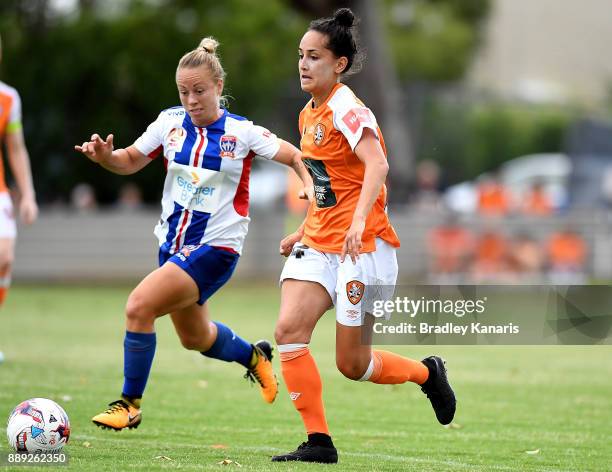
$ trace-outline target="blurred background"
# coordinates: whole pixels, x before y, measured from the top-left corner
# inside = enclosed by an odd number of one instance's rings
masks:
[[[389,150],[389,213],[403,243],[398,254],[401,280],[432,283],[588,283],[612,279],[612,57],[606,47],[612,42],[612,21],[607,0],[560,2],[553,0],[268,0],[262,3],[249,0],[1,0],[0,27],[3,49],[0,79],[19,90],[23,104],[23,124],[42,216],[34,226],[19,228],[14,278],[16,282],[135,281],[157,265],[156,242],[151,231],[157,220],[164,173],[162,162],[154,162],[138,174],[122,177],[103,170],[72,150],[94,133],[114,133],[116,146],[130,146],[161,110],[179,104],[173,73],[179,58],[208,34],[219,38],[231,112],[244,115],[298,145],[297,115],[308,98],[299,88],[296,47],[310,20],[349,5],[361,18],[360,31],[367,58],[363,71],[346,81],[377,115]],[[251,182],[251,227],[237,277],[276,279],[283,262],[277,251],[280,238],[298,225],[306,209],[296,198],[296,184],[281,166],[261,161],[254,166]]]

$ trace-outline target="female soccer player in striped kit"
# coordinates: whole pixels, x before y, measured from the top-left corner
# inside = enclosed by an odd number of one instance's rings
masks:
[[[305,220],[299,230],[281,241],[280,252],[288,257],[281,276],[281,305],[275,335],[281,359],[282,374],[294,405],[301,415],[309,440],[290,453],[273,457],[272,461],[301,461],[335,463],[338,459],[327,425],[322,398],[322,383],[317,367],[307,347],[316,323],[331,306],[336,306],[336,361],[338,370],[349,379],[384,384],[398,384],[410,381],[419,385],[429,398],[439,422],[449,424],[455,413],[455,396],[447,380],[444,362],[434,355],[418,362],[387,351],[375,350],[362,342],[362,309],[364,290],[369,286],[394,286],[397,275],[396,249],[400,242],[386,214],[386,189],[384,184],[388,169],[384,140],[373,114],[339,78],[356,68],[357,48],[354,36],[354,14],[347,8],[336,11],[333,17],[314,20],[299,44],[299,69],[301,88],[313,96],[300,113],[299,124],[303,159],[313,178],[315,195]]]
[[[32,179],[29,158],[24,138],[21,120],[21,103],[19,95],[15,89],[0,81],[0,307],[2,306],[7,294],[10,285],[12,265],[14,257],[16,230],[12,201],[5,180],[2,153],[2,142],[5,142],[8,153],[8,159],[19,193],[19,213],[22,223],[31,224],[37,217],[38,211]],[[0,38],[0,62],[2,54],[2,46]],[[0,352],[0,359],[4,356]]]
[[[137,426],[141,420],[140,402],[152,364],[156,343],[154,325],[156,318],[169,313],[184,348],[200,351],[204,356],[240,364],[247,368],[247,374],[259,382],[264,400],[270,403],[276,398],[278,384],[271,365],[271,345],[264,340],[252,346],[220,322],[211,322],[206,300],[229,279],[237,263],[248,228],[249,177],[253,156],[258,155],[293,167],[305,184],[305,194],[312,192],[312,182],[302,162],[299,150],[263,128],[240,116],[229,113],[221,104],[225,73],[215,52],[218,44],[213,38],[204,38],[198,47],[181,58],[176,73],[176,81],[182,106],[164,110],[135,143],[124,149],[113,149],[113,134],[103,140],[96,134],[76,149],[111,172],[129,174],[139,171],[159,155],[163,156],[167,172],[163,193],[161,219],[154,231],[160,243],[159,268],[148,275],[130,294],[126,308],[126,330],[124,344],[124,383],[121,398],[111,403],[108,409],[92,418],[97,425],[117,430]]]

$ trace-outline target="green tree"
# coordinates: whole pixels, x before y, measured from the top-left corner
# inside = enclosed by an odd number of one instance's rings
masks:
[[[304,26],[304,20],[280,0],[269,0],[258,4],[255,14],[251,0],[226,0],[222,2],[208,0],[147,2],[135,0],[118,3],[121,9],[108,11],[107,2],[85,1],[82,9],[67,15],[58,15],[45,0],[5,0],[0,5],[0,27],[4,40],[3,80],[16,87],[22,95],[26,138],[35,166],[34,179],[43,201],[68,194],[77,182],[84,181],[93,184],[102,202],[112,201],[125,178],[112,175],[93,165],[72,150],[73,145],[86,139],[95,131],[103,134],[114,132],[118,146],[130,145],[161,110],[179,104],[174,78],[175,69],[181,55],[196,47],[202,37],[212,35],[222,43],[219,51],[227,76],[225,93],[236,99],[230,101],[231,111],[258,120],[271,119],[279,105],[279,91],[289,79],[295,77],[296,51],[285,45],[294,44]],[[143,187],[147,201],[155,201],[161,191],[162,166],[153,164],[129,179]]]
[[[491,0],[384,0],[387,7],[385,22],[387,30],[387,37],[397,69],[403,81],[424,80],[435,82],[444,82],[460,80],[468,70],[471,60],[481,41],[482,27],[490,11]]]

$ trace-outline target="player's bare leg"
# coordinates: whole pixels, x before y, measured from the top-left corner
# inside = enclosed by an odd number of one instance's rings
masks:
[[[146,276],[129,296],[126,308],[126,338],[124,342],[124,371],[125,381],[123,389],[122,398],[111,403],[105,411],[93,417],[92,421],[99,426],[116,430],[138,427],[141,421],[140,399],[149,374],[154,354],[156,342],[154,324],[156,318],[170,312],[179,310],[196,303],[199,296],[198,287],[190,276],[173,263],[167,263]]]
[[[438,420],[442,424],[447,424],[451,422],[454,416],[456,408],[456,401],[454,393],[447,379],[445,363],[440,357],[432,356],[419,361],[407,358],[388,351],[376,350],[371,350],[371,341],[372,325],[374,318],[370,315],[366,315],[364,327],[350,327],[337,323],[336,332],[336,359],[337,367],[344,376],[352,380],[365,381],[382,384],[399,384],[407,382],[412,382],[419,385],[430,401]]]
[[[332,306],[332,300],[323,286],[317,283],[290,279],[285,279],[282,284],[280,313],[275,332],[275,337],[280,352],[283,377],[295,407],[301,415],[309,438],[294,451],[273,457],[272,461],[278,462],[289,461],[336,463],[338,459],[336,450],[331,439],[326,421],[322,397],[322,383],[316,364],[308,348],[314,327],[323,314]]]
[[[14,258],[14,239],[8,238],[0,238],[0,310],[5,300],[10,286],[12,265]],[[4,355],[0,350],[0,365],[4,360]]]
[[[224,360],[230,360],[216,355],[210,355],[211,350],[216,352],[215,343],[217,341],[219,329],[229,329],[219,323],[211,322],[207,302],[202,306],[195,304],[178,311],[171,313],[171,318],[183,347],[190,350],[196,350],[207,356]],[[248,361],[246,377],[259,384],[261,395],[265,402],[272,403],[278,394],[278,382],[271,363],[272,355],[272,348],[268,342],[262,340],[252,345]]]

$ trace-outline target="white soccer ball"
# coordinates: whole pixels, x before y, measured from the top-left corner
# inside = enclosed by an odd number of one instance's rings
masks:
[[[67,414],[58,404],[51,400],[42,398],[34,398],[20,403],[9,416],[7,424],[7,435],[10,446],[17,452],[42,453],[59,452],[68,441],[70,434],[70,424]]]

